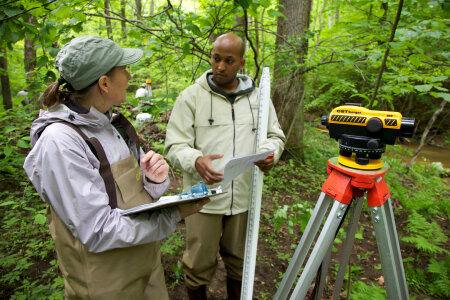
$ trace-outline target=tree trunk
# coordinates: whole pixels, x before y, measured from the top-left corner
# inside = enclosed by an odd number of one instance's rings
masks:
[[[26,75],[27,89],[32,90],[36,89],[34,79],[36,78],[36,74],[34,71],[36,67],[36,51],[34,48],[34,43],[33,39],[29,39],[25,32],[24,43],[24,63]],[[28,23],[32,25],[37,24],[37,20],[33,15],[29,15],[28,19]]]
[[[443,111],[447,102],[444,98],[441,103],[439,108],[435,111],[433,115],[429,121],[423,133],[418,147],[408,164],[407,167],[410,168],[422,149],[425,145],[426,144],[425,142],[428,134],[435,121],[439,114]]]
[[[5,48],[1,49],[0,60],[0,66],[1,76],[0,77],[2,90],[3,102],[4,109],[11,109],[12,107],[12,98],[11,94],[9,77],[8,73],[7,52]]]
[[[127,39],[126,23],[125,21],[121,21],[121,26],[123,34],[122,38],[125,40]],[[126,19],[125,0],[121,0],[121,15],[123,19]]]
[[[237,13],[235,16],[234,14],[233,21],[234,21],[233,28],[232,30],[236,32],[234,33],[238,35],[245,41],[245,36],[244,32],[245,28],[245,16],[240,17]]]
[[[274,67],[273,93],[272,98],[279,117],[280,124],[287,137],[286,147],[299,155],[300,160],[303,160],[303,142],[304,120],[302,101],[305,85],[305,79],[302,73],[298,68],[303,68],[308,48],[308,40],[301,35],[309,28],[312,0],[280,0],[280,11],[286,18],[278,18],[276,45],[277,49],[277,58]],[[291,41],[287,43],[287,40],[295,39],[294,43]]]
[[[150,6],[150,15],[151,17],[154,13],[154,0],[152,0]]]
[[[333,25],[337,25],[339,22],[340,2],[340,0],[336,0],[335,5],[336,5],[335,8],[334,21]]]
[[[244,42],[244,45],[245,49],[248,49],[248,41],[245,34],[246,22],[245,15],[241,17],[237,14],[235,14],[233,18],[234,23],[232,29],[236,35],[240,36]],[[240,71],[244,74],[246,74],[246,70],[247,70],[246,66],[244,64],[244,68]]]
[[[136,12],[136,17],[139,21],[141,19],[142,13],[142,5],[141,0],[135,0]]]
[[[107,18],[105,18],[106,23],[107,35],[109,39],[113,40],[112,30],[111,23],[111,19]],[[105,8],[104,6],[105,15],[107,16],[110,16],[110,0],[105,0],[104,4]]]

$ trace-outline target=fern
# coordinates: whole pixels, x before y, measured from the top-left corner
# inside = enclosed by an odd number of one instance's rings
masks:
[[[445,249],[440,246],[447,241],[447,237],[441,230],[438,224],[434,221],[429,222],[421,215],[417,212],[413,210],[411,214],[408,218],[408,228],[411,234],[410,236],[402,238],[403,241],[413,243],[417,249],[428,253],[432,255],[436,255],[438,253],[450,253]]]
[[[359,281],[353,284],[352,283],[350,296],[349,298],[353,300],[364,300],[368,299],[375,300],[383,300],[387,299],[387,295],[385,290],[382,288],[378,286],[373,283],[372,282],[370,286],[361,281]]]
[[[416,293],[421,294],[426,294],[429,289],[429,284],[426,272],[423,269],[417,268],[413,265],[407,264],[405,266],[405,272],[407,283],[409,290],[415,291]]]
[[[433,281],[430,287],[430,291],[434,294],[438,296],[444,296],[449,299],[450,295],[450,280],[448,277],[448,271],[450,267],[450,258],[447,257],[445,261],[436,261],[435,259],[431,259],[428,268],[428,272],[432,274]]]

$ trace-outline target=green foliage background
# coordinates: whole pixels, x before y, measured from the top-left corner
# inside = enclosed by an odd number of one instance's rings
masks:
[[[309,40],[309,50],[304,65],[300,66],[288,57],[298,45],[294,39],[278,49],[275,44],[277,18],[282,17],[277,2],[267,0],[211,1],[155,1],[154,15],[150,16],[150,1],[143,0],[143,18],[136,20],[134,1],[125,1],[126,31],[121,30],[120,0],[111,0],[112,38],[123,47],[140,47],[146,56],[130,68],[133,78],[129,85],[128,105],[138,105],[133,93],[147,77],[151,77],[156,106],[145,105],[142,110],[156,113],[169,109],[180,92],[209,68],[210,35],[229,31],[236,25],[235,16],[242,17],[245,9],[249,15],[248,34],[255,44],[258,32],[258,64],[273,68],[275,63],[283,63],[285,73],[306,70],[306,90],[305,111],[310,118],[305,137],[305,162],[287,161],[287,165],[277,166],[266,179],[265,195],[277,203],[281,189],[289,190],[292,198],[289,205],[281,204],[263,215],[277,232],[284,226],[290,233],[303,231],[313,206],[299,196],[298,189],[314,198],[325,177],[326,160],[338,152],[336,143],[314,129],[318,116],[345,102],[368,104],[386,46],[391,49],[375,105],[376,109],[400,111],[403,115],[416,118],[419,134],[443,98],[449,102],[449,5],[446,1],[405,0],[394,42],[387,43],[398,3],[366,0],[320,0],[313,3],[310,29],[304,34]],[[6,111],[0,106],[0,211],[0,255],[1,292],[13,291],[11,297],[21,299],[62,298],[63,281],[58,275],[53,246],[45,226],[45,207],[28,181],[22,169],[23,160],[29,149],[29,126],[38,112],[38,97],[49,83],[59,76],[54,67],[54,59],[60,48],[73,37],[89,34],[107,36],[104,15],[104,1],[70,0],[27,0],[0,3],[0,48],[7,51],[8,72],[0,71],[1,75],[9,75],[14,109]],[[416,164],[408,171],[402,158],[412,154],[398,145],[390,148],[385,158],[392,168],[386,177],[394,200],[402,204],[397,213],[409,214],[399,238],[416,249],[417,257],[404,257],[409,289],[418,295],[430,295],[444,299],[450,297],[448,245],[449,187],[442,180],[449,172],[431,164]],[[22,108],[17,92],[27,87],[23,58],[25,35],[33,41],[37,54],[35,74],[29,96],[37,102]],[[384,289],[358,282],[352,291],[352,297],[366,299],[368,295],[385,298]],[[433,130],[449,142],[448,108]],[[254,51],[248,46],[244,73],[257,78]],[[164,251],[174,251],[180,246],[180,238],[176,236],[168,240]],[[36,17],[37,25],[26,23],[30,14]],[[416,268],[418,261],[426,261],[427,269]],[[174,264],[177,281],[181,279],[180,267]],[[297,179],[288,181],[280,173],[292,175]],[[286,253],[278,252],[277,257],[290,258]],[[266,242],[276,244],[276,234]],[[243,35],[243,27],[237,27],[239,34]]]

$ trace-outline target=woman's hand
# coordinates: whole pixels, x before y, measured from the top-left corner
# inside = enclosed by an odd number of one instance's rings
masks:
[[[165,181],[168,176],[169,166],[161,155],[151,150],[143,155],[141,158],[141,168],[145,176],[150,180],[155,183],[161,183]]]
[[[179,205],[178,207],[180,215],[181,218],[184,219],[189,216],[198,212],[203,208],[203,206],[209,202],[210,202],[210,199],[209,198],[205,198],[198,201],[189,203],[187,204]]]

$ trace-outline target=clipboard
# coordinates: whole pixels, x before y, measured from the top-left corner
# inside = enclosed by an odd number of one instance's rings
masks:
[[[222,191],[214,193],[213,190],[206,195],[198,197],[191,197],[183,199],[178,195],[169,196],[161,197],[158,201],[151,203],[145,204],[125,210],[117,209],[122,216],[125,216],[137,213],[144,212],[148,212],[160,209],[165,208],[171,207],[198,201],[207,198],[211,198],[227,193]]]

